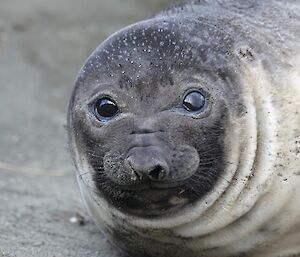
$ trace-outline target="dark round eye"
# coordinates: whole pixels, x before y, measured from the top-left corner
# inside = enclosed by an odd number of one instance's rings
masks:
[[[107,120],[115,116],[118,112],[118,107],[115,102],[114,102],[108,98],[101,98],[96,102],[95,109],[96,115],[101,119]]]
[[[183,101],[183,106],[187,111],[191,112],[195,112],[199,111],[204,107],[205,103],[205,97],[200,92],[196,91],[191,91],[193,92],[188,93],[185,97]]]

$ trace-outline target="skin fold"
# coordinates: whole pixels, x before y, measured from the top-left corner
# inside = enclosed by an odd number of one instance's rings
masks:
[[[85,204],[96,223],[109,240],[131,256],[159,257],[168,256],[180,257],[273,256],[297,256],[300,252],[300,192],[300,150],[300,69],[299,64],[300,6],[298,1],[259,1],[258,0],[187,1],[169,8],[154,16],[125,28],[111,36],[97,48],[87,60],[78,75],[69,106],[68,125],[70,147],[78,173],[78,181]]]

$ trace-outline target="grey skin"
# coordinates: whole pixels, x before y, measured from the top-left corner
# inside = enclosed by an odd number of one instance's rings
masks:
[[[279,48],[282,42],[269,32],[276,25],[283,38],[296,32],[294,26],[289,33],[284,28],[289,24],[281,24],[275,19],[282,8],[281,3],[276,1],[229,1],[188,1],[164,11],[157,15],[128,27],[114,34],[99,46],[88,59],[79,73],[69,106],[68,127],[70,138],[70,146],[77,166],[83,158],[91,168],[92,185],[88,185],[113,208],[126,215],[149,219],[169,216],[192,205],[211,192],[218,181],[223,178],[223,172],[228,165],[226,137],[237,120],[247,114],[242,85],[241,61],[251,64],[258,55],[263,58],[265,67],[271,67],[275,63],[281,62],[272,55],[273,49]],[[169,248],[144,251],[142,245],[137,247],[118,231],[110,232],[110,238],[130,254],[139,256],[164,256]],[[103,118],[97,112],[99,99],[108,98],[117,105],[117,113],[113,117]],[[196,111],[187,110],[184,105],[185,97],[192,92],[199,92],[204,98],[203,108]],[[282,11],[282,19],[294,14]],[[189,253],[181,247],[176,250],[182,254]],[[272,10],[266,18],[263,10]],[[75,157],[75,151],[80,157]],[[172,245],[172,252],[176,252]],[[190,254],[185,256],[199,256]]]

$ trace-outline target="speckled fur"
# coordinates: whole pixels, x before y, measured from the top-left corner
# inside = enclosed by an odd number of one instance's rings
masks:
[[[86,205],[96,222],[109,239],[132,256],[159,257],[171,256],[178,257],[216,257],[239,256],[284,257],[300,255],[300,149],[300,39],[300,5],[298,0],[283,1],[277,0],[264,1],[252,0],[200,0],[185,2],[174,6],[146,20],[128,27],[113,35],[97,48],[89,58],[79,74],[70,104],[69,119],[70,145],[79,174],[78,180]],[[209,174],[207,180],[200,176],[192,186],[195,192],[188,205],[175,212],[156,217],[138,216],[127,212],[125,196],[107,180],[108,172],[103,169],[103,157],[113,149],[114,154],[124,152],[129,141],[127,135],[134,131],[133,120],[149,117],[154,114],[159,118],[150,126],[167,131],[165,140],[177,150],[177,146],[183,144],[193,145],[199,154],[215,144],[217,150],[211,154],[217,161],[207,173],[199,167],[198,174]],[[189,117],[175,111],[181,92],[200,85],[205,92],[209,92],[210,111],[204,117]],[[105,124],[97,121],[90,110],[90,106],[99,96],[107,93],[113,95],[123,112],[113,123]],[[117,168],[109,175],[117,181],[113,174],[122,174],[122,168]]]

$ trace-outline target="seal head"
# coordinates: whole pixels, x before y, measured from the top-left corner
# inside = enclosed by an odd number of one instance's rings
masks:
[[[234,115],[239,106],[239,90],[234,88],[236,77],[230,68],[233,64],[233,57],[225,51],[228,47],[221,46],[233,44],[232,40],[220,31],[212,30],[210,25],[204,24],[195,31],[189,32],[205,35],[192,41],[186,34],[186,28],[193,28],[187,20],[184,24],[178,20],[161,20],[157,19],[138,23],[115,34],[98,47],[85,64],[78,78],[71,104],[71,121],[77,147],[92,168],[93,181],[99,194],[115,207],[125,212],[144,217],[162,216],[191,204],[213,189],[216,182],[222,175],[225,163],[224,140],[230,115]],[[209,55],[214,52],[214,56]]]

